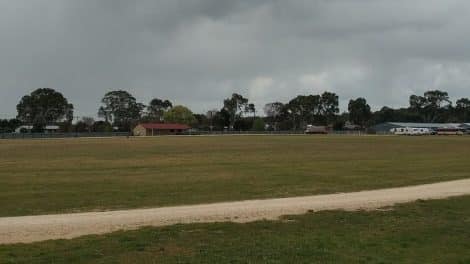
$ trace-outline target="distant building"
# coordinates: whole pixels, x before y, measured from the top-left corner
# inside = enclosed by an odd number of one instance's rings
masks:
[[[305,131],[306,134],[328,134],[328,128],[325,126],[320,126],[308,125]]]
[[[343,129],[346,130],[360,130],[361,128],[361,126],[357,125],[354,124],[349,121],[347,121],[344,126]]]
[[[45,125],[44,132],[47,133],[55,133],[59,132],[60,128],[59,126],[55,125],[47,125],[46,127]]]
[[[429,129],[435,131],[439,129],[449,128],[452,129],[458,129],[465,130],[470,129],[470,123],[418,123],[396,122],[385,122],[371,127],[370,130],[371,130],[377,133],[390,133],[391,129],[406,128],[424,128]]]
[[[174,124],[154,123],[147,123],[143,124],[140,124],[136,126],[133,130],[134,137],[135,136],[146,136],[167,135],[174,135],[181,134],[188,131],[190,128],[189,126],[182,124]]]
[[[15,133],[31,133],[34,127],[31,125],[23,125],[15,129]],[[60,127],[56,125],[46,125],[43,130],[45,134],[46,133],[56,133],[60,131]]]
[[[34,126],[28,125],[23,125],[15,129],[15,133],[30,133],[32,131],[33,127]]]

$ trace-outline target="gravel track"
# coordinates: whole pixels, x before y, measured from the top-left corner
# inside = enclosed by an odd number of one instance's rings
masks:
[[[149,209],[137,209],[114,211],[31,216],[9,217],[0,218],[0,244],[27,243],[55,239],[69,239],[85,235],[96,234],[103,234],[120,230],[130,230],[146,226],[163,226],[181,223],[202,223],[232,221],[241,223],[265,219],[274,220],[283,215],[289,215],[302,214],[308,211],[337,210],[371,210],[400,203],[412,202],[421,199],[439,199],[470,194],[470,179],[405,187],[366,191],[357,192],[261,200],[253,200],[196,205],[155,208]]]

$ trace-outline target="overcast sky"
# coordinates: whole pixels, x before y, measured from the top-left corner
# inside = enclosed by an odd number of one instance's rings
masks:
[[[285,101],[300,94],[316,94],[327,90],[339,94],[343,111],[348,99],[364,96],[375,110],[382,105],[395,106],[407,106],[409,94],[420,94],[429,89],[442,89],[448,91],[453,99],[470,96],[470,0],[288,0],[269,1],[257,0],[144,0],[140,1],[116,0],[85,1],[79,0],[0,0],[0,117],[15,117],[16,105],[22,96],[40,87],[53,88],[63,93],[75,107],[77,116],[95,116],[101,99],[105,92],[115,89],[126,89],[140,101],[146,103],[153,97],[168,99],[177,104],[187,105],[197,113],[222,106],[222,100],[234,92],[243,94],[256,104],[260,110],[266,102]]]

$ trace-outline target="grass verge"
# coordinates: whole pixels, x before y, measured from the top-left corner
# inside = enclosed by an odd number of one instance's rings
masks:
[[[48,241],[37,243],[0,246],[0,263],[318,263],[470,263],[470,196],[445,200],[423,201],[397,206],[391,210],[350,212],[330,211],[308,214],[301,216],[286,216],[280,221],[262,221],[245,224],[226,223],[179,225],[162,228],[146,228],[134,231],[119,232],[100,236],[90,236],[69,240]]]

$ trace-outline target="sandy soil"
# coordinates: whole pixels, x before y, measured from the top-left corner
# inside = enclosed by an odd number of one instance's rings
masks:
[[[357,192],[287,198],[218,203],[198,205],[115,211],[31,216],[11,217],[0,218],[0,244],[25,243],[55,239],[68,239],[91,234],[102,234],[120,230],[128,230],[146,226],[162,226],[180,223],[199,223],[231,221],[236,222],[247,222],[265,219],[276,219],[283,215],[301,214],[311,211],[331,210],[335,209],[354,210],[364,209],[370,210],[401,203],[409,202],[421,199],[437,199],[470,194],[470,179],[414,186]]]

